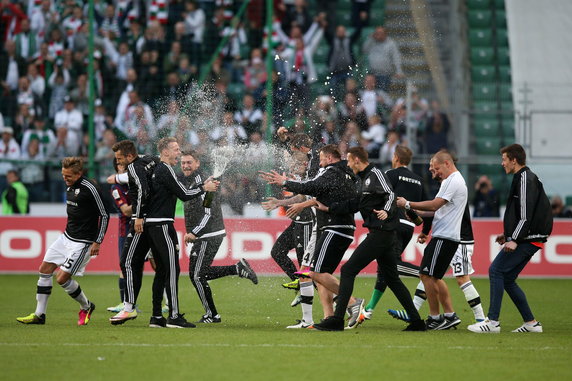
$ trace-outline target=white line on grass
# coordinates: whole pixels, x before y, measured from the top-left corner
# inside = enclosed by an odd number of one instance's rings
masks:
[[[140,343],[42,343],[12,343],[0,342],[0,347],[11,347],[20,346],[24,347],[39,346],[45,346],[92,347],[96,346],[107,347],[164,347],[168,348],[189,347],[221,347],[244,348],[257,348],[255,347],[265,348],[331,348],[331,345],[309,344],[266,343],[255,344],[227,343],[184,343],[162,344]],[[554,351],[568,350],[571,348],[565,347],[553,347],[549,346],[539,347],[516,347],[494,346],[449,346],[440,348],[455,350],[492,350],[507,349],[536,351],[541,350]],[[349,347],[369,349],[377,348],[394,349],[424,349],[427,347],[420,345],[343,345]]]

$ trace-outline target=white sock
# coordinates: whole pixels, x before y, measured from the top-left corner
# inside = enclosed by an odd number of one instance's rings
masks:
[[[163,297],[165,304],[168,308],[169,305],[169,302],[167,294],[165,288],[163,292]]]
[[[37,284],[37,292],[36,296],[37,304],[36,309],[34,314],[38,317],[46,313],[48,301],[52,288],[52,274],[44,274],[40,273],[39,278]]]
[[[422,282],[420,281],[416,288],[415,294],[413,300],[414,305],[417,310],[421,310],[420,309],[426,300],[426,295],[424,286]]]
[[[475,317],[475,320],[480,321],[485,319],[485,317],[481,302],[480,296],[478,292],[474,286],[471,281],[469,281],[459,286],[463,292],[468,303],[472,310]]]
[[[124,302],[124,311],[127,312],[133,312],[134,305],[133,304],[128,302]]]
[[[81,289],[80,285],[73,279],[69,279],[68,281],[61,285],[68,294],[80,304],[81,308],[85,310],[89,308],[90,304],[87,298]]]
[[[302,320],[307,323],[313,323],[313,311],[312,302],[313,304],[314,290],[313,283],[311,280],[304,282],[300,282],[300,294],[302,298],[301,302],[302,314]]]

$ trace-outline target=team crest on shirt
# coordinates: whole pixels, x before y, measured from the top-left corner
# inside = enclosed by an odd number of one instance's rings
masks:
[[[369,177],[367,180],[366,178],[365,185],[366,187],[369,186],[369,185],[371,181],[371,180]]]
[[[74,192],[76,196],[80,193],[80,189],[78,188],[74,190]]]

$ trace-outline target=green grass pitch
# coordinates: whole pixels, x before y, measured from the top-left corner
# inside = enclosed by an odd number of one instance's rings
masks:
[[[152,329],[147,327],[149,319],[151,276],[145,276],[140,301],[142,312],[137,319],[120,326],[111,326],[107,319],[112,315],[104,309],[119,302],[116,276],[90,274],[77,280],[97,308],[88,326],[76,327],[78,305],[56,284],[49,302],[46,326],[24,326],[14,319],[34,311],[37,275],[0,275],[0,372],[2,380],[159,380],[163,379],[208,380],[293,380],[303,378],[338,380],[480,380],[572,380],[572,280],[523,279],[519,282],[526,292],[533,310],[545,329],[544,334],[517,334],[509,332],[521,324],[519,315],[506,294],[501,317],[502,334],[481,335],[470,333],[465,327],[472,322],[472,314],[454,280],[447,279],[455,307],[462,320],[458,330],[431,332],[401,332],[405,324],[389,317],[385,310],[399,306],[390,291],[384,295],[372,319],[356,329],[342,332],[321,332],[306,330],[286,330],[300,315],[300,309],[288,306],[295,293],[281,287],[284,277],[262,277],[256,286],[249,281],[232,277],[211,282],[217,305],[223,320],[221,324],[202,325],[195,329]],[[187,276],[180,277],[180,305],[188,320],[195,321],[202,315],[202,308]],[[357,280],[354,295],[369,298],[375,278],[361,277]],[[475,279],[475,283],[484,301],[485,312],[488,307],[488,279]],[[316,322],[321,318],[321,305],[316,300],[314,312]],[[417,283],[414,279],[404,278],[406,285],[412,291]],[[421,312],[427,314],[426,305]]]

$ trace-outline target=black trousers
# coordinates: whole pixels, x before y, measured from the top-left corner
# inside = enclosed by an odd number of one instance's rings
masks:
[[[355,279],[358,273],[374,260],[376,260],[388,286],[390,288],[413,321],[420,320],[420,316],[414,305],[411,297],[407,289],[400,279],[397,270],[397,263],[394,251],[394,247],[396,243],[396,235],[395,231],[391,231],[371,230],[365,239],[356,249],[350,258],[341,268],[340,289],[335,312],[335,316],[343,318],[351,295],[353,291]]]
[[[295,249],[299,266],[301,265],[304,253],[310,239],[312,232],[312,223],[304,224],[292,222],[280,235],[275,242],[271,250],[271,255],[274,260],[286,274],[288,276],[293,280],[295,279],[294,272],[298,270],[288,255],[288,251]]]
[[[124,301],[135,305],[141,288],[144,265],[149,250],[152,249],[149,238],[148,230],[145,228],[143,233],[135,233],[132,222],[129,231],[124,243],[121,253],[120,262],[120,266],[123,274],[125,285]],[[153,308],[153,316],[161,316],[161,307],[166,276],[164,268],[158,265],[155,270],[156,271],[153,283],[153,294],[152,298]]]
[[[156,273],[153,288],[154,310],[156,305],[156,300],[159,289],[162,296],[162,286],[164,287],[167,295],[169,310],[169,316],[173,318],[177,317],[179,313],[178,294],[178,280],[180,272],[179,257],[179,246],[175,228],[173,222],[146,224],[144,228],[156,263]]]
[[[214,303],[210,286],[208,281],[231,275],[237,275],[237,270],[235,265],[223,266],[211,266],[216,255],[223,240],[223,235],[202,239],[198,239],[193,245],[190,256],[189,269],[190,280],[195,288],[207,315],[215,317],[218,313]]]
[[[419,278],[419,266],[406,262],[402,260],[402,253],[409,243],[412,237],[414,231],[414,227],[400,223],[396,231],[397,236],[395,248],[395,254],[397,262],[397,268],[399,275],[404,276],[416,277]],[[387,283],[378,263],[376,286],[374,288],[384,293],[387,287]]]

